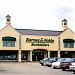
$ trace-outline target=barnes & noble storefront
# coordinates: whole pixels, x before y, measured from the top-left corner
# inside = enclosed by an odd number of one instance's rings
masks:
[[[62,25],[63,31],[46,30],[40,30],[24,29],[16,29],[11,26],[11,18],[8,14],[5,19],[6,19],[6,26],[2,29],[0,31],[0,61],[19,61],[17,62],[26,61],[38,61],[46,57],[75,57],[75,34],[72,30],[68,28],[67,24],[67,20],[64,19],[62,22]],[[10,31],[11,29],[11,33]]]

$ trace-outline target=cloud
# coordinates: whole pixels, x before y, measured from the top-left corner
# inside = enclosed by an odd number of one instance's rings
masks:
[[[0,15],[0,21],[2,21],[4,19],[2,15]]]
[[[62,20],[63,19],[65,19],[63,18],[70,20],[68,19],[72,20],[72,17],[70,16],[72,16],[74,11],[73,8],[67,7],[60,7],[62,8],[58,8],[53,10],[54,12],[55,17]]]
[[[0,24],[3,24],[4,20],[4,18],[1,14],[0,16]]]

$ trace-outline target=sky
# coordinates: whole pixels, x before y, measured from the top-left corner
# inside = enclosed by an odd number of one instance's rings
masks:
[[[18,29],[29,29],[44,30],[53,30],[60,31],[64,29],[62,29],[62,25],[61,21],[64,19],[66,19],[68,22],[68,27],[75,32],[75,0],[0,0],[0,28],[1,30],[4,26],[5,27],[6,24],[5,19],[6,16],[9,15],[11,16],[11,26]]]

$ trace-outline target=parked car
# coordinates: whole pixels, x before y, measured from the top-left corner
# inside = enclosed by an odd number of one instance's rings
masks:
[[[57,58],[49,58],[48,60],[44,62],[45,65],[49,67],[51,67],[53,62],[55,62],[59,59]]]
[[[52,67],[53,69],[60,68],[61,68],[60,65],[61,62],[67,59],[65,58],[59,58],[57,61],[52,63]]]
[[[74,73],[75,75],[75,62],[74,62],[72,63],[71,64],[69,67],[71,71],[72,70]]]
[[[75,62],[75,58],[66,58],[66,60],[60,63],[61,68],[64,72],[66,69],[71,69],[69,67],[73,61],[74,62]]]
[[[50,58],[45,58],[39,61],[39,62],[43,67],[45,65],[44,61],[45,62]]]

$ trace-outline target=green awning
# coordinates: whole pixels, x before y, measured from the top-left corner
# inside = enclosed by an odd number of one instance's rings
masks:
[[[63,39],[63,42],[74,42],[74,40],[72,39]]]
[[[9,37],[2,37],[2,40],[5,41],[16,41],[16,38],[15,37],[11,37],[7,36]]]

